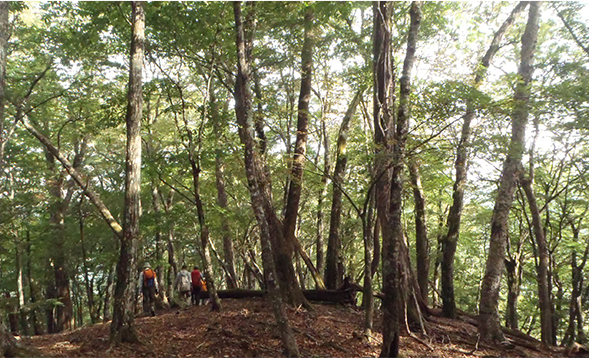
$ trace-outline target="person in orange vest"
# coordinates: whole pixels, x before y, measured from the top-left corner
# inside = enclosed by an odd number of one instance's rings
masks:
[[[138,281],[138,289],[140,289],[143,295],[143,312],[152,316],[155,316],[155,309],[154,305],[155,301],[155,296],[158,292],[158,282],[156,278],[156,273],[151,268],[150,263],[145,263],[142,271],[140,274]]]
[[[200,301],[200,294],[202,287],[202,275],[197,266],[193,266],[195,267],[191,273],[192,286],[191,295],[191,299],[192,305],[199,305]]]

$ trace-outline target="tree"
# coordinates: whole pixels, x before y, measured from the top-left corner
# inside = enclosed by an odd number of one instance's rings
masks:
[[[465,187],[467,180],[467,174],[471,136],[471,124],[476,115],[475,105],[469,96],[466,100],[466,111],[464,115],[461,136],[456,152],[455,167],[455,180],[453,190],[453,201],[448,214],[447,224],[448,230],[442,241],[443,256],[441,266],[443,313],[446,317],[456,318],[456,307],[454,295],[454,270],[453,263],[460,231],[460,224],[462,215]],[[475,72],[474,86],[477,90],[482,83],[492,60],[500,48],[500,44],[506,32],[513,23],[519,13],[525,9],[528,3],[520,2],[514,9],[502,25],[496,32],[490,45]]]
[[[275,222],[268,222],[268,209],[264,189],[264,181],[263,172],[256,148],[253,133],[252,96],[250,87],[251,75],[250,60],[246,51],[246,38],[245,31],[250,29],[245,27],[242,19],[241,6],[240,2],[235,2],[234,7],[238,69],[235,85],[235,98],[236,104],[235,108],[240,137],[244,147],[245,155],[246,174],[251,195],[252,207],[259,227],[265,273],[265,280],[273,310],[282,339],[285,355],[289,357],[299,357],[298,348],[284,311],[281,295],[279,291],[276,269],[274,265],[275,260],[271,246],[271,236],[282,233],[278,229],[275,215],[269,218]],[[274,238],[272,244],[276,245],[280,242]]]
[[[508,154],[504,162],[499,189],[495,203],[493,214],[489,252],[486,265],[485,275],[482,281],[479,323],[478,329],[482,337],[486,339],[495,339],[503,342],[505,339],[501,330],[497,309],[506,243],[508,215],[513,201],[513,194],[521,167],[521,159],[523,154],[525,130],[528,116],[528,106],[533,70],[533,62],[537,38],[540,6],[540,2],[532,2],[530,6],[528,21],[521,41],[522,45],[521,60],[518,72],[518,79],[514,97],[514,105],[511,116],[512,122],[512,134]]]
[[[137,242],[139,238],[140,200],[141,168],[141,124],[143,103],[142,80],[143,56],[145,37],[145,14],[142,2],[132,2],[132,26],[133,30],[131,42],[128,96],[126,121],[127,127],[126,172],[125,189],[125,202],[123,235],[121,239],[120,255],[117,267],[113,320],[111,326],[111,341],[116,344],[122,342],[137,342],[138,340],[134,325],[134,300],[136,289],[134,285],[134,277],[136,270],[136,260]]]
[[[402,175],[404,170],[405,148],[409,125],[410,111],[411,71],[414,63],[417,39],[421,19],[420,4],[416,2],[412,2],[410,10],[410,24],[407,41],[407,49],[400,80],[400,90],[398,112],[393,125],[388,127],[393,132],[391,154],[392,173],[390,179],[390,200],[388,207],[382,208],[382,204],[378,204],[382,199],[382,193],[376,197],[378,210],[386,209],[386,214],[382,215],[381,228],[383,239],[383,292],[385,296],[383,300],[383,343],[380,357],[397,357],[399,352],[399,337],[401,328],[406,316],[408,291],[411,278],[410,268],[407,245],[405,239],[402,221],[402,207],[403,185]],[[379,16],[377,12],[386,13],[388,4],[384,9],[375,9],[375,16]],[[382,125],[382,122],[378,122],[374,125]],[[379,116],[375,113],[375,119]],[[376,175],[381,175],[378,171]]]

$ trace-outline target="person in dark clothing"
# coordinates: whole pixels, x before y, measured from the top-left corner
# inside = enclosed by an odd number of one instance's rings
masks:
[[[200,301],[200,294],[202,286],[202,275],[198,268],[199,267],[194,266],[194,268],[192,272],[191,273],[192,287],[191,294],[191,299],[192,305],[199,305]]]

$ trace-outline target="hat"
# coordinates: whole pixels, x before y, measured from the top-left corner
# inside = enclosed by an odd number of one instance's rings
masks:
[[[144,264],[144,268],[151,268],[151,266],[149,262],[147,262]]]

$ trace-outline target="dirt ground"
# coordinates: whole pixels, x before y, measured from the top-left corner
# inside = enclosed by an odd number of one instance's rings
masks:
[[[277,326],[268,303],[263,299],[222,300],[223,308],[221,312],[211,312],[209,306],[189,307],[185,309],[163,311],[154,317],[136,318],[136,325],[141,340],[140,344],[126,344],[113,348],[109,347],[108,336],[110,324],[99,324],[66,333],[23,338],[22,342],[36,348],[39,356],[48,357],[118,357],[123,358],[162,357],[280,357],[282,351]],[[317,358],[326,357],[379,357],[381,336],[377,333],[371,343],[364,342],[362,338],[363,311],[357,308],[332,305],[314,305],[316,313],[289,308],[287,313],[296,336],[301,356]],[[563,350],[544,350],[536,339],[514,338],[515,347],[510,348],[477,342],[476,326],[466,320],[453,320],[432,316],[426,323],[427,336],[421,333],[401,338],[402,357],[525,357],[534,358],[565,357]]]

